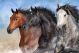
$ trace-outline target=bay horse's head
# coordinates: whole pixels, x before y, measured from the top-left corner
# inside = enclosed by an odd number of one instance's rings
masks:
[[[12,33],[14,29],[15,30],[17,28],[21,27],[22,25],[26,23],[26,16],[18,9],[17,8],[15,12],[12,8],[11,10],[13,14],[10,18],[10,23],[7,29],[8,34],[9,33]]]

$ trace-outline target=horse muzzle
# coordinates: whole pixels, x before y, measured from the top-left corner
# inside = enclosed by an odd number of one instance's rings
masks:
[[[10,33],[11,35],[12,31],[8,26],[7,31],[9,35]]]

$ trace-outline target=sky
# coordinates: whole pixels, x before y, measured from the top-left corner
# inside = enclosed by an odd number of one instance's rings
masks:
[[[15,11],[16,8],[28,9],[32,6],[35,7],[36,6],[40,6],[45,7],[49,9],[50,9],[50,10],[55,12],[55,11],[57,7],[57,0],[0,0],[0,29],[5,28],[8,26],[10,20],[9,20],[11,15],[12,15],[11,9],[12,7]],[[77,6],[79,10],[79,0],[59,0],[59,2],[58,2],[61,6],[67,3],[69,3],[69,4]]]

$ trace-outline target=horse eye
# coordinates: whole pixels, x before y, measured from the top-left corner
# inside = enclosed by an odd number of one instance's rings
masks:
[[[17,20],[16,18],[15,20]]]
[[[16,21],[18,19],[13,19]]]

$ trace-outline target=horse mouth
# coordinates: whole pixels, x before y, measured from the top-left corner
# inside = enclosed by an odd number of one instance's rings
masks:
[[[12,29],[11,31],[8,27],[7,30],[8,34],[10,34],[14,31]]]

